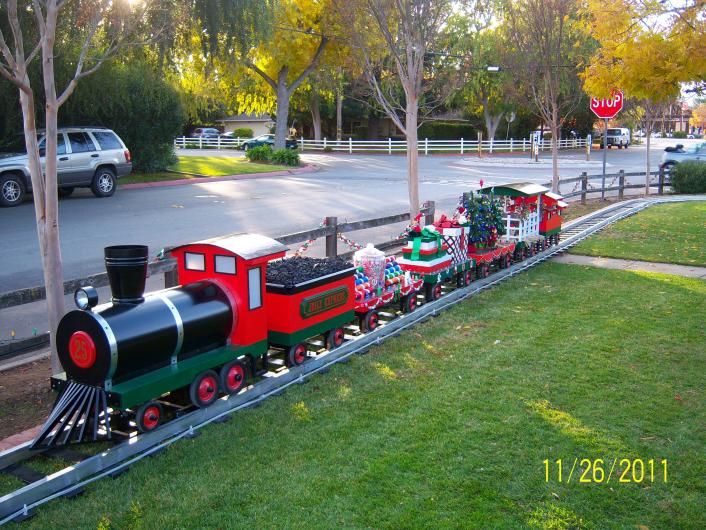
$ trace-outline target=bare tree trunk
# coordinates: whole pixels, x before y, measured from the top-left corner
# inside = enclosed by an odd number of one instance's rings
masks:
[[[488,104],[487,99],[483,103],[483,111],[486,130],[487,136],[490,141],[490,152],[493,153],[493,146],[495,134],[504,114],[503,112],[495,115],[491,114],[487,106]]]
[[[649,107],[646,109],[645,118],[646,146],[646,165],[645,188],[645,195],[649,195],[650,191],[650,174],[651,170],[650,153],[650,148],[651,134],[653,126],[653,122],[651,113],[651,109]]]
[[[314,141],[320,141],[322,136],[321,132],[322,128],[321,124],[320,101],[319,94],[315,87],[312,87],[310,99],[310,111],[312,116],[312,120],[314,132]]]
[[[283,68],[279,73],[277,87],[277,102],[276,117],[275,136],[274,149],[286,148],[286,140],[288,133],[288,115],[291,93],[286,84],[287,74],[287,69]]]
[[[57,118],[59,105],[57,99],[54,69],[54,46],[58,8],[55,2],[48,2],[47,7],[45,37],[42,43],[42,67],[46,104],[45,177],[45,188],[39,199],[35,194],[35,205],[38,200],[45,205],[45,213],[43,230],[39,225],[37,229],[44,232],[44,237],[40,239],[48,311],[48,318],[51,332],[52,358],[52,369],[55,374],[61,371],[55,345],[55,333],[60,320],[64,313],[63,271],[59,233],[59,219],[57,186],[57,133],[58,129]],[[41,216],[37,215],[38,222]]]
[[[338,141],[342,141],[342,124],[343,126],[342,117],[342,112],[343,96],[342,89],[338,88],[336,95],[336,136]]]
[[[552,190],[554,193],[558,193],[559,187],[558,149],[559,131],[560,128],[559,123],[559,115],[558,110],[555,105],[552,114],[552,120],[551,124],[552,134],[552,141],[551,145],[552,153]]]
[[[418,157],[418,131],[417,127],[418,117],[418,99],[408,97],[406,104],[406,115],[405,124],[407,147],[408,187],[411,219],[419,213]]]

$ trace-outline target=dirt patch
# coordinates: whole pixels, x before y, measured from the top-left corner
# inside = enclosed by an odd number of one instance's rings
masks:
[[[49,359],[43,359],[0,372],[0,440],[43,423],[47,417],[56,398],[56,394],[50,389],[49,378],[51,371]]]
[[[608,198],[604,201],[597,199],[590,199],[586,201],[586,205],[579,202],[571,202],[564,212],[563,219],[566,222],[583,216],[616,203],[619,202],[616,198]],[[637,197],[629,197],[629,199],[635,198]]]

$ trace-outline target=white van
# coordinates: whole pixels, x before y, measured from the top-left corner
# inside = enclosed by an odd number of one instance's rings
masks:
[[[609,128],[607,131],[607,145],[609,149],[612,146],[617,146],[619,149],[623,147],[627,149],[630,144],[631,140],[630,135],[630,130],[626,128]],[[603,144],[601,141],[601,148],[603,148]]]

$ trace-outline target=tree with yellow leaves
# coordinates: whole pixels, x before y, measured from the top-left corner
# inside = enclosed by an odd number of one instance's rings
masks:
[[[650,181],[650,135],[659,105],[679,95],[681,83],[691,81],[703,81],[706,61],[706,49],[703,45],[704,27],[703,17],[699,17],[695,5],[705,3],[701,0],[678,10],[666,10],[662,4],[645,3],[639,0],[618,0],[608,3],[597,0],[589,0],[587,6],[590,17],[590,31],[600,45],[582,75],[586,92],[592,96],[607,97],[613,89],[622,89],[627,97],[641,100],[644,109],[647,140],[645,193],[649,193]]]
[[[692,127],[698,127],[696,128],[706,129],[706,103],[702,103],[695,107],[692,111],[692,116],[689,122]]]

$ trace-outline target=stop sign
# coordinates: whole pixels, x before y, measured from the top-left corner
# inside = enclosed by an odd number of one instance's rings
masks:
[[[604,99],[600,99],[593,97],[591,98],[590,105],[591,110],[600,118],[609,119],[615,117],[619,111],[623,109],[623,95],[622,91],[617,90],[612,93],[611,98]]]

